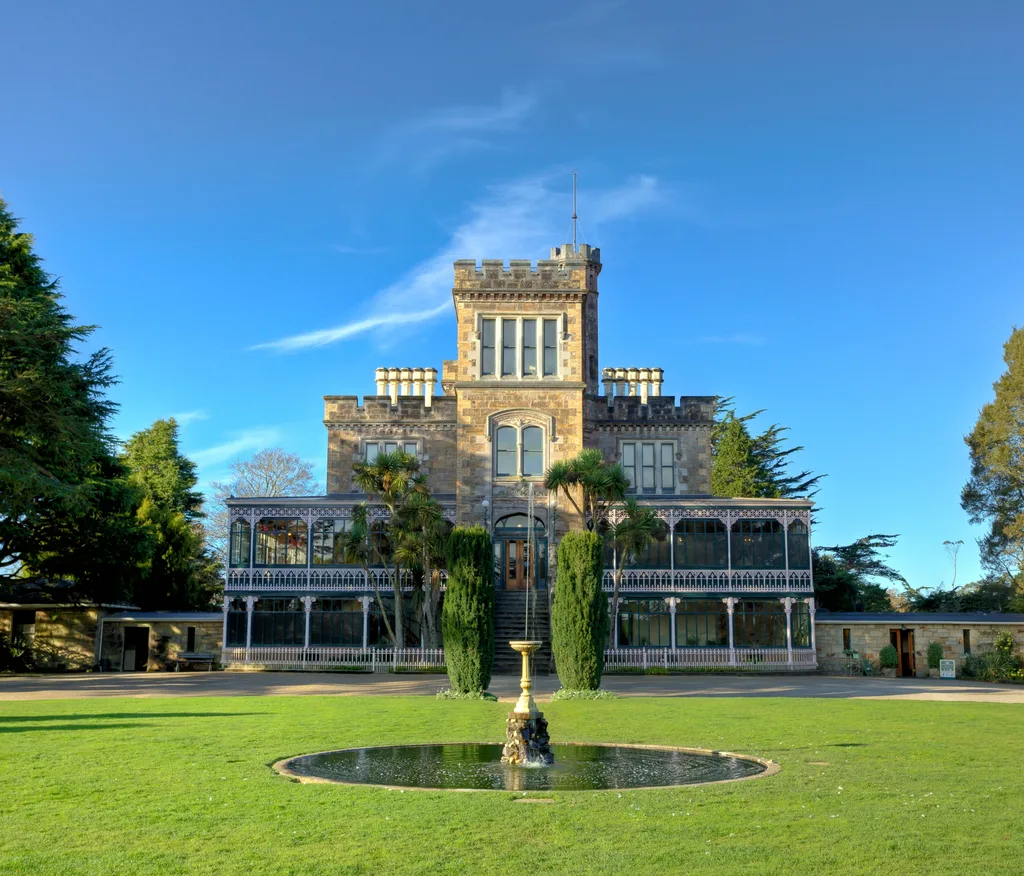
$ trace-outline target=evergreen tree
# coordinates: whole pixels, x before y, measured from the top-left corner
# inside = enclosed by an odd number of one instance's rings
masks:
[[[749,426],[764,410],[738,417],[733,410],[731,397],[717,401],[711,439],[712,463],[712,494],[720,497],[777,498],[813,497],[817,493],[819,482],[825,475],[815,475],[807,470],[791,472],[790,467],[793,455],[804,449],[802,446],[785,447],[787,427],[772,424],[759,434],[751,435]]]
[[[819,607],[833,611],[892,611],[891,599],[885,588],[872,579],[879,579],[908,588],[906,579],[888,564],[886,555],[882,551],[895,545],[899,535],[871,534],[848,545],[814,548],[812,558],[815,595]]]
[[[994,384],[995,398],[981,408],[974,430],[964,439],[970,451],[971,477],[961,493],[961,503],[972,523],[985,523],[989,529],[979,540],[982,566],[992,574],[1003,578],[1024,595],[1024,328],[1015,328],[1004,346],[1005,373]]]
[[[448,539],[448,582],[442,609],[442,632],[447,670],[454,692],[467,693],[485,691],[491,680],[494,650],[494,615],[493,550],[489,533],[482,527],[460,528],[453,530]]]
[[[17,221],[0,198],[0,578],[58,577],[75,583],[82,596],[110,599],[121,598],[126,584],[121,573],[146,555],[149,538],[133,517],[142,496],[119,478],[124,474],[115,457],[108,421],[116,407],[104,394],[114,382],[109,351],[101,349],[79,361],[75,347],[89,337],[95,327],[77,325],[62,305],[58,283],[43,270],[40,258],[33,252],[31,236],[18,231]]]
[[[587,531],[571,531],[563,537],[558,547],[557,564],[557,578],[551,620],[553,654],[561,686],[567,690],[595,690],[599,687],[604,665],[604,651],[608,638],[608,601],[602,590],[603,560],[602,540],[596,533]]]
[[[154,503],[167,510],[180,513],[190,522],[202,517],[203,494],[194,489],[198,481],[196,464],[180,452],[178,441],[178,423],[172,418],[165,420],[157,420],[148,428],[133,435],[126,444],[122,458],[130,473],[129,480],[141,487]]]
[[[134,579],[133,600],[144,609],[207,609],[219,588],[218,563],[205,546],[202,527],[198,521],[202,516],[202,494],[194,490],[197,480],[195,464],[179,451],[176,421],[156,420],[152,426],[133,435],[126,444],[122,459],[128,472],[128,481],[145,494],[137,518],[150,534],[154,551],[145,561],[138,564]]]

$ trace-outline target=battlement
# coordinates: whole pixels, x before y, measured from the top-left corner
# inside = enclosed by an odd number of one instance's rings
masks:
[[[674,423],[694,425],[712,425],[715,396],[682,396],[677,400],[671,396],[649,396],[645,402],[638,396],[620,396],[608,396],[591,398],[590,417],[600,425],[624,423]]]
[[[455,397],[451,396],[434,397],[430,405],[424,396],[399,396],[394,404],[389,396],[365,396],[361,405],[359,396],[324,396],[324,421],[325,425],[368,423],[382,424],[391,423],[454,423],[456,419],[457,405]]]
[[[601,269],[600,250],[585,244],[580,245],[574,250],[571,244],[551,248],[551,258],[534,263],[530,260],[510,260],[507,265],[501,260],[482,260],[479,265],[475,259],[457,260],[454,264],[454,293],[525,291],[523,292],[579,292],[596,291],[598,275]]]

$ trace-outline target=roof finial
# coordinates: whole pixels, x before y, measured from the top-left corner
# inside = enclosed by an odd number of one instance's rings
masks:
[[[577,238],[577,172],[574,168],[573,173],[573,200],[572,223],[572,238],[573,254],[578,253]]]

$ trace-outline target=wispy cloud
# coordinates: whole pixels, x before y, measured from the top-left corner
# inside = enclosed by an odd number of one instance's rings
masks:
[[[202,410],[177,413],[171,415],[180,426],[186,426],[194,422],[207,419],[209,416],[207,412]]]
[[[450,158],[467,152],[490,148],[493,144],[495,135],[507,134],[520,128],[523,122],[534,113],[538,103],[535,96],[506,89],[496,105],[474,105],[439,107],[391,128],[377,145],[374,166],[381,166],[402,163],[415,172],[423,172]]]
[[[387,246],[361,246],[342,244],[335,244],[331,246],[331,250],[337,253],[351,255],[369,256],[386,254],[389,250]]]
[[[257,427],[237,433],[236,437],[218,445],[190,453],[190,458],[201,466],[214,466],[230,460],[245,452],[259,450],[276,444],[281,438],[280,428],[272,427]]]
[[[736,333],[728,335],[721,335],[707,336],[696,339],[695,343],[717,344],[761,345],[766,341],[763,337],[750,333]]]
[[[366,316],[347,323],[259,344],[251,348],[288,352],[334,343],[385,326],[404,326],[436,318],[451,308],[452,262],[461,258],[514,257],[542,253],[566,231],[566,195],[551,190],[549,177],[524,180],[492,188],[487,198],[469,207],[469,219],[454,230],[448,244],[439,252],[375,295]],[[594,192],[588,199],[588,213],[595,227],[651,209],[662,203],[663,196],[656,178],[641,176],[612,189]]]

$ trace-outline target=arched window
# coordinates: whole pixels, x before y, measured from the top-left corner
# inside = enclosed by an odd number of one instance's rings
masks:
[[[307,527],[305,521],[295,518],[261,518],[256,525],[256,555],[255,564],[259,566],[305,565],[307,561]]]
[[[732,527],[732,540],[731,544],[733,568],[768,569],[783,569],[785,565],[784,531],[782,525],[775,519],[748,519],[736,521]]]
[[[679,569],[724,569],[728,567],[728,548],[727,533],[724,523],[717,519],[681,519],[675,526],[675,566]]]
[[[794,520],[789,524],[787,537],[788,541],[788,560],[790,569],[810,569],[810,559],[808,529],[807,525],[801,520]]]
[[[495,532],[500,532],[504,534],[517,534],[521,531],[525,538],[529,525],[528,515],[521,513],[514,513],[498,519],[494,525]],[[534,517],[533,533],[536,537],[545,536],[545,525],[542,519],[538,517]]]
[[[522,461],[521,474],[525,477],[538,477],[544,474],[543,431],[539,426],[527,426],[522,429]]]
[[[229,562],[231,567],[246,567],[250,565],[251,547],[251,530],[249,521],[242,519],[237,519],[231,524],[230,535],[230,558]]]
[[[494,433],[495,456],[494,463],[494,477],[524,477],[539,478],[543,476],[545,464],[544,430],[541,426],[529,425],[521,427],[504,425],[497,428]]]

